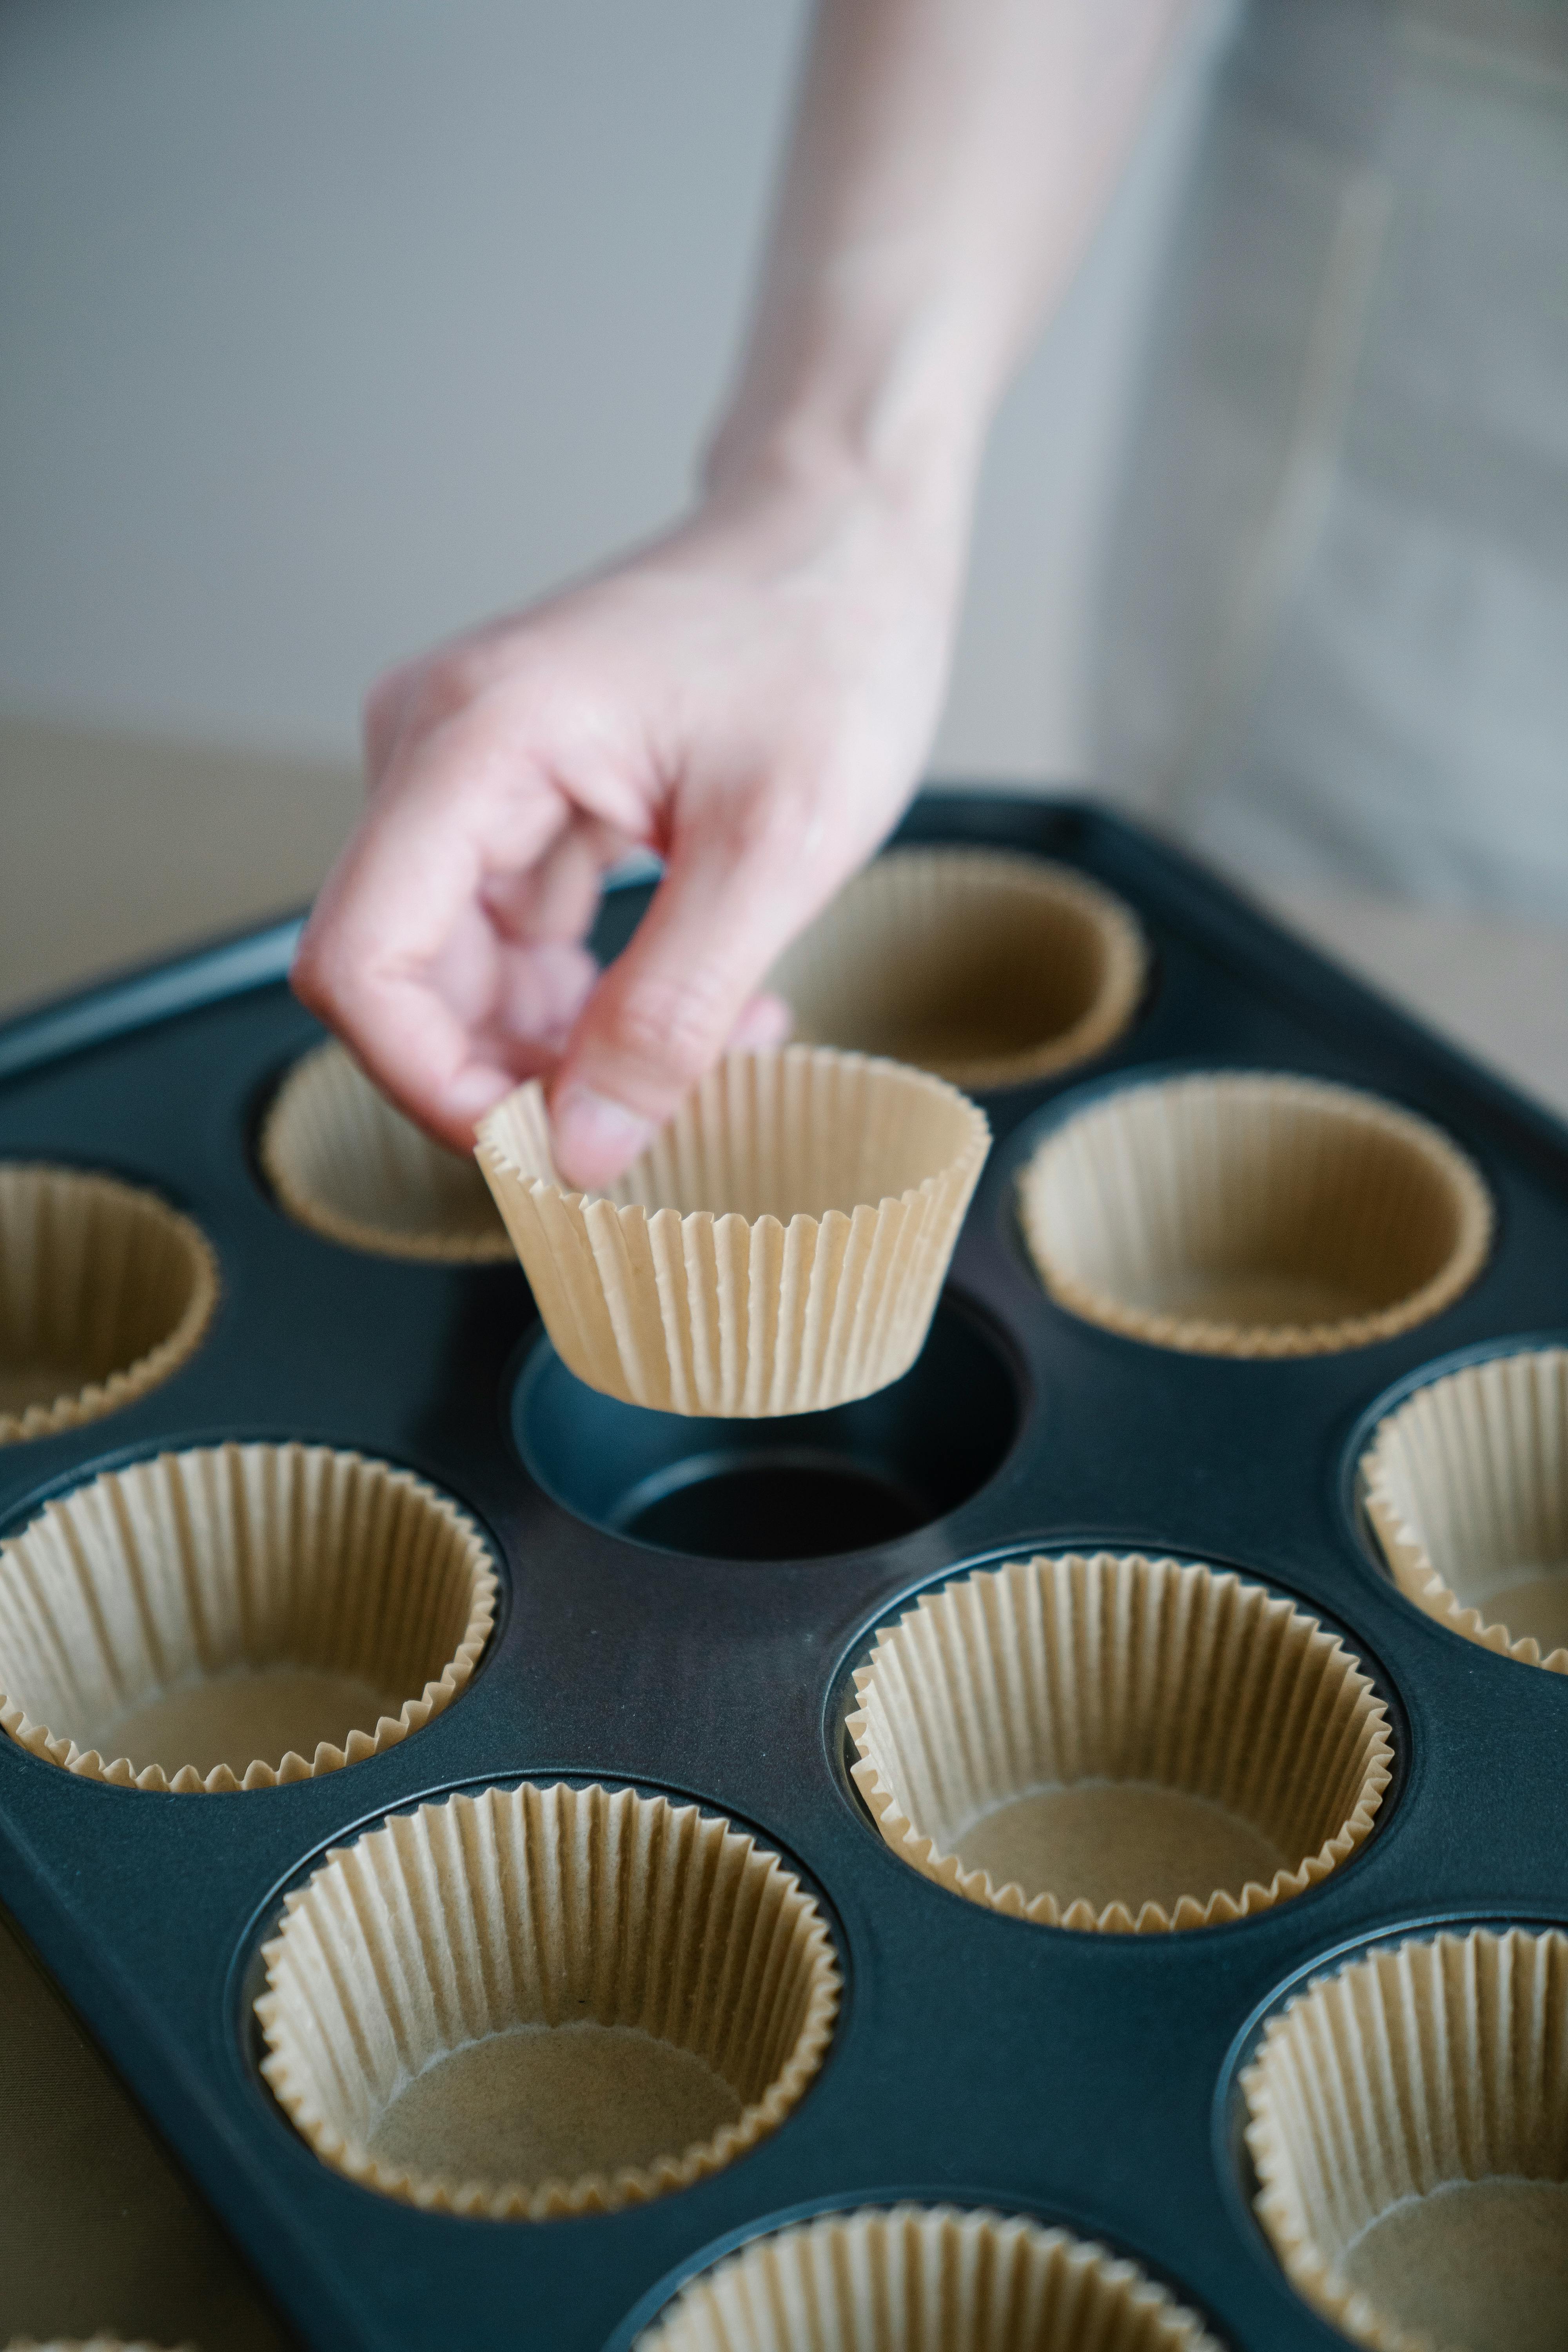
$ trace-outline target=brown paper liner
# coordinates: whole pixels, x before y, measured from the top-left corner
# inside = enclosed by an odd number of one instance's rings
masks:
[[[259,1146],[262,1167],[279,1203],[293,1219],[339,1244],[380,1255],[440,1262],[505,1262],[512,1252],[488,1191],[471,1160],[441,1147],[389,1103],[341,1045],[331,1041],[305,1056],[287,1076],[266,1118]]]
[[[31,2338],[14,2339],[7,2352],[159,2352],[159,2348],[141,2339],[132,2343],[104,2335],[96,2335],[90,2339],[52,2339],[41,2345]],[[195,2347],[187,2345],[179,2348],[179,2352],[195,2352]]]
[[[940,846],[890,849],[851,881],[774,967],[767,984],[790,1002],[801,1040],[858,1050],[926,1068],[971,1092],[1018,1085],[1082,1064],[1111,1044],[1131,1024],[1143,987],[1147,955],[1138,922],[1117,898],[1067,867],[1019,854]]]
[[[198,1347],[219,1292],[216,1259],[197,1227],[153,1194],[111,1178],[47,1164],[0,1162],[0,1444],[58,1433],[122,1408],[172,1375]]]
[[[1361,1465],[1364,1507],[1396,1583],[1424,1611],[1467,1639],[1522,1663],[1568,1674],[1568,1350],[1524,1350],[1476,1364],[1423,1388],[1380,1424]]]
[[[421,1807],[337,1852],[289,1902],[281,1934],[266,1948],[268,1990],[256,2003],[269,2053],[262,2068],[282,2106],[324,2162],[380,2192],[425,2207],[509,2219],[609,2210],[681,2189],[730,2163],[783,2122],[821,2065],[838,2004],[838,1969],[820,1911],[776,1856],[721,1819],[633,1790],[525,1785]],[[592,2170],[510,2177],[485,2145],[484,2075],[503,2079],[508,2046],[552,2069],[548,2092],[511,2094],[511,2128],[542,2134],[533,2153],[542,2166],[591,2111],[603,2160]],[[421,2108],[429,2160],[386,2159],[377,2151],[410,2088],[419,2094],[432,2066],[479,2048],[484,2064]],[[659,2126],[702,2084],[721,2124],[696,2139],[678,2126],[665,2146]],[[642,2105],[619,2093],[620,2057],[606,2069],[595,2027],[654,2088]]]
[[[469,1519],[407,1471],[319,1446],[230,1444],[132,1465],[56,1498],[0,1549],[0,1727],[33,1753],[83,1777],[144,1790],[225,1793],[318,1776],[393,1747],[444,1710],[469,1680],[493,1624],[498,1585],[488,1550]],[[167,1751],[148,1759],[145,1747],[184,1738],[218,1748],[218,1759]],[[225,1742],[247,1734],[266,1748],[222,1754]],[[301,1721],[321,1730],[295,1748]]]
[[[1044,1141],[1020,1177],[1020,1212],[1031,1253],[1051,1295],[1084,1318],[1163,1348],[1245,1357],[1290,1357],[1368,1346],[1437,1315],[1474,1280],[1488,1255],[1493,1223],[1491,1201],[1475,1168],[1433,1125],[1403,1109],[1343,1087],[1284,1075],[1210,1074],[1126,1088],[1077,1116]]]
[[[829,2215],[754,2242],[692,2282],[637,2344],[634,2352],[1220,2352],[1202,2323],[1133,2264],[1103,2247],[1025,2219],[989,2211],[905,2205]]]
[[[1370,1832],[1392,1770],[1385,1709],[1353,1657],[1310,1617],[1258,1586],[1204,1566],[1102,1554],[1034,1559],[969,1575],[929,1595],[884,1633],[855,1683],[861,1706],[847,1725],[860,1759],[853,1774],[889,1847],[927,1876],[981,1905],[1050,1926],[1124,1933],[1190,1928],[1247,1916],[1299,1894],[1342,1864]],[[1108,1895],[1076,1884],[1028,1884],[979,1859],[1001,1832],[1042,1872],[1061,1866],[1140,1881]],[[1217,1886],[1203,1873],[1232,1860],[1261,1867]],[[1154,1871],[1174,1885],[1152,1889]]]
[[[625,1402],[686,1414],[754,1417],[816,1411],[873,1392],[900,1377],[919,1354],[990,1138],[985,1116],[955,1089],[927,1075],[857,1055],[797,1046],[731,1057],[708,1076],[615,1189],[604,1198],[567,1191],[553,1171],[542,1088],[529,1083],[480,1122],[479,1154],[558,1353],[579,1379]]]
[[[1355,2341],[1389,2352],[1535,2352],[1561,2345],[1568,2254],[1568,1936],[1515,1931],[1443,1936],[1376,1953],[1317,1980],[1269,2022],[1256,2061],[1243,2077],[1249,2147],[1260,2184],[1258,2214],[1293,2285],[1329,2321]]]

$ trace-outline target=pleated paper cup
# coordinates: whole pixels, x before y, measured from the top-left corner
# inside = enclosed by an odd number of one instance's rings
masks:
[[[1380,1424],[1361,1465],[1364,1507],[1396,1583],[1424,1611],[1465,1638],[1521,1662],[1568,1674],[1568,1350],[1552,1349],[1519,1352],[1476,1364],[1421,1389]]]
[[[1142,992],[1147,959],[1142,932],[1131,911],[1108,891],[1066,867],[1035,857],[991,850],[933,846],[889,850],[852,880],[774,967],[767,984],[790,1003],[798,1038],[858,1050],[926,1068],[971,1092],[1018,1085],[1079,1066],[1110,1045],[1130,1025]]]
[[[1247,2139],[1260,2186],[1256,2210],[1288,2275],[1301,2295],[1348,2337],[1384,2352],[1559,2352],[1568,2307],[1568,1936],[1512,1931],[1445,1935],[1375,1953],[1315,1982],[1272,2021],[1242,2084],[1249,2118]]]
[[[293,1219],[339,1244],[380,1255],[438,1262],[505,1262],[512,1250],[483,1180],[470,1157],[448,1150],[428,1137],[386,1100],[342,1045],[331,1041],[302,1058],[286,1077],[264,1121],[259,1148],[263,1169],[279,1203]]]
[[[1124,1089],[1077,1116],[1044,1141],[1020,1177],[1021,1213],[1029,1247],[1048,1290],[1076,1314],[1129,1336],[1173,1349],[1244,1357],[1293,1357],[1366,1346],[1435,1317],[1475,1280],[1488,1255],[1494,1223],[1489,1195],[1472,1164],[1429,1122],[1380,1099],[1341,1086],[1280,1075],[1244,1073],[1198,1076]]]
[[[48,1164],[0,1162],[0,1444],[58,1433],[126,1406],[173,1374],[196,1349],[210,1319],[219,1291],[216,1256],[196,1226],[153,1194],[110,1177]]]
[[[855,1683],[860,1706],[847,1725],[859,1759],[853,1774],[889,1846],[923,1874],[975,1902],[1024,1919],[1076,1929],[1146,1933],[1236,1921],[1300,1894],[1342,1864],[1371,1831],[1392,1770],[1385,1708],[1355,1658],[1310,1615],[1227,1570],[1104,1554],[1023,1560],[969,1575],[927,1596],[882,1635]]]
[[[634,2352],[1220,2352],[1202,2323],[1132,2263],[1064,2231],[990,2211],[906,2205],[830,2215],[756,2241],[689,2285],[651,2330],[639,2336]]]
[[[58,1497],[0,1549],[0,1727],[33,1753],[80,1776],[143,1790],[216,1793],[271,1786],[331,1771],[396,1744],[442,1712],[467,1685],[491,1630],[499,1585],[486,1545],[467,1516],[405,1470],[320,1446],[230,1444],[132,1464]]]
[[[614,1190],[603,1198],[568,1191],[554,1172],[542,1089],[533,1082],[518,1090],[480,1122],[479,1154],[555,1347],[572,1371],[592,1387],[632,1403],[686,1414],[754,1417],[816,1411],[868,1394],[900,1378],[920,1352],[990,1139],[986,1118],[956,1089],[928,1075],[858,1055],[799,1046],[728,1058],[702,1083]]]
[[[268,2052],[263,2070],[282,2106],[324,2163],[384,2194],[426,2208],[515,2220],[615,2210],[686,2187],[733,2161],[784,2122],[821,2065],[837,2011],[839,1978],[830,1938],[816,1906],[774,1853],[698,1808],[621,1789],[523,1786],[455,1797],[393,1820],[336,1853],[289,1902],[280,1935],[266,1948],[268,1990],[256,2004]]]

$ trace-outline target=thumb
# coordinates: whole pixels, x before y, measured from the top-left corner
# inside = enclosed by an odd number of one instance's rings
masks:
[[[587,1190],[612,1183],[724,1052],[763,973],[842,877],[813,855],[810,819],[773,799],[742,812],[729,808],[673,843],[668,870],[631,943],[599,982],[578,1023],[550,1096],[556,1164],[568,1181]]]

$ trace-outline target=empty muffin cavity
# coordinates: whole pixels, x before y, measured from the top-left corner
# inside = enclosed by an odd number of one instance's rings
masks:
[[[1042,1143],[1020,1176],[1020,1208],[1029,1248],[1051,1295],[1084,1318],[1156,1345],[1190,1351],[1255,1357],[1288,1357],[1367,1346],[1438,1314],[1473,1281],[1485,1261],[1493,1228],[1490,1198],[1473,1165],[1431,1123],[1380,1099],[1335,1085],[1283,1076],[1245,1073],[1199,1076],[1123,1089],[1074,1117]]]
[[[1568,1936],[1521,1931],[1450,1934],[1375,1953],[1316,1981],[1271,2021],[1242,2085],[1249,2117],[1247,2137],[1260,2185],[1257,2211],[1289,2276],[1305,2298],[1347,2336],[1384,2352],[1560,2352],[1568,2290]]]
[[[512,1255],[510,1243],[473,1157],[449,1150],[427,1136],[384,1097],[341,1045],[331,1041],[306,1055],[287,1076],[264,1121],[259,1146],[262,1167],[279,1202],[294,1220],[339,1243],[380,1255],[440,1262],[505,1261]]]
[[[445,1709],[470,1678],[492,1625],[499,1586],[486,1545],[465,1514],[405,1470],[318,1446],[233,1444],[172,1454],[110,1472],[50,1502],[28,1526],[0,1547],[0,1726],[32,1752],[77,1774],[141,1790],[219,1792],[263,1787],[334,1770],[397,1743]]]
[[[1568,1350],[1551,1349],[1519,1352],[1472,1364],[1420,1390],[1381,1423],[1360,1466],[1366,1512],[1394,1580],[1417,1606],[1460,1635],[1519,1662],[1568,1674]]]
[[[1132,2263],[1096,2243],[1016,2215],[908,2204],[829,2215],[757,2240],[690,2283],[651,2329],[639,2336],[634,2352],[1220,2352],[1202,2323]]]
[[[480,1123],[479,1154],[558,1353],[579,1380],[624,1402],[668,1412],[744,1418],[819,1411],[884,1389],[910,1367],[923,1342],[990,1138],[986,1118],[956,1089],[923,1073],[855,1055],[801,1047],[728,1057],[700,1085],[608,1195],[572,1192],[555,1172],[542,1089],[532,1082],[508,1097]]]
[[[774,1853],[695,1807],[619,1789],[524,1786],[451,1798],[395,1819],[337,1853],[290,1898],[280,1935],[266,1948],[268,1990],[256,2005],[268,2051],[263,2070],[280,2103],[323,2161],[384,2194],[424,2206],[508,2219],[611,2210],[679,2189],[730,2163],[785,2119],[822,2063],[838,2002],[838,1971],[821,1912]]]
[[[1142,933],[1130,910],[1110,893],[1068,868],[1030,856],[986,849],[912,846],[888,851],[849,883],[775,965],[767,983],[790,1003],[802,1040],[873,1054],[926,1068],[971,1091],[1023,1084],[1081,1064],[1110,1045],[1131,1022],[1142,992],[1147,961]]]
[[[889,1847],[926,1875],[975,1902],[1042,1924],[1118,1932],[1182,1929],[1240,1918],[1299,1894],[1342,1863],[1371,1830],[1391,1772],[1385,1707],[1342,1643],[1292,1604],[1235,1575],[1197,1565],[1102,1554],[1019,1561],[971,1575],[926,1596],[880,1638],[855,1681],[860,1706],[847,1726],[859,1758],[853,1773]]]
[[[110,1177],[48,1164],[0,1163],[0,1444],[56,1434],[129,1404],[173,1374],[197,1348],[212,1315],[218,1290],[216,1256],[196,1226],[153,1194]]]

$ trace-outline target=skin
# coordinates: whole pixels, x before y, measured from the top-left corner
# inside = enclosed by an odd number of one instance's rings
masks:
[[[616,1177],[723,1051],[780,1042],[788,1010],[757,990],[775,957],[888,835],[919,779],[945,691],[978,461],[994,407],[1038,318],[1064,290],[1153,85],[1183,0],[820,0],[774,226],[743,361],[689,518],[604,572],[389,672],[366,699],[367,811],[319,898],[299,950],[293,983],[395,1100],[433,1134],[466,1150],[478,1118],[524,1076],[547,1077],[558,1168],[571,1183],[597,1190]],[[653,849],[667,870],[632,946],[600,977],[584,945],[606,867],[634,845]]]

